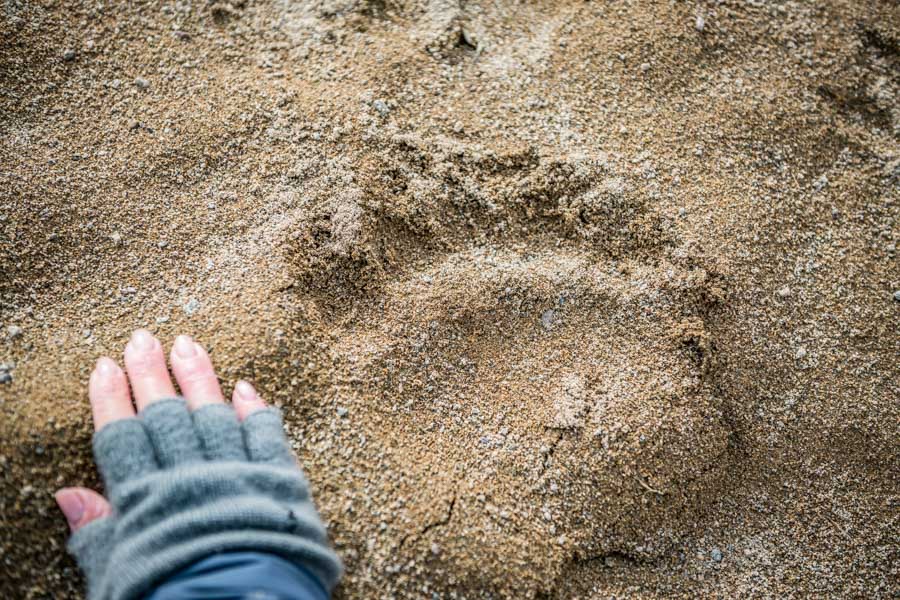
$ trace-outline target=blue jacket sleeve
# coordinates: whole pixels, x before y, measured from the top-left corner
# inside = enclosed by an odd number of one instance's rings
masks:
[[[320,582],[308,570],[275,555],[250,551],[244,552],[232,552],[210,556],[173,575],[148,595],[144,600],[246,600],[251,598],[255,600],[328,600],[329,596]]]

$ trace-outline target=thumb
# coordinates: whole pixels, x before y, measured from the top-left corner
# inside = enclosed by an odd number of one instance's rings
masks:
[[[112,513],[112,508],[106,499],[95,491],[85,488],[79,487],[75,488],[63,488],[56,492],[55,497],[56,501],[67,520],[72,533],[91,522],[100,518],[108,516]]]

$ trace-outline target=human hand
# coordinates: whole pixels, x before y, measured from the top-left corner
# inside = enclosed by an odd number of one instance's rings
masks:
[[[68,546],[87,576],[91,598],[137,598],[159,579],[212,553],[231,550],[256,550],[281,555],[310,569],[329,591],[340,575],[340,563],[328,546],[325,531],[309,496],[308,485],[292,455],[277,410],[266,407],[249,382],[237,383],[230,406],[226,403],[207,352],[187,336],[177,337],[170,356],[173,372],[185,399],[177,398],[159,341],[145,330],[137,330],[123,352],[127,376],[111,358],[101,357],[90,378],[89,391],[95,428],[94,453],[110,499],[86,488],[63,488],[55,496],[74,533]]]

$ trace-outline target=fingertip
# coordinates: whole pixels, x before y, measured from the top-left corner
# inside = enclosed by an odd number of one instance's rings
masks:
[[[190,336],[184,335],[178,335],[174,341],[171,353],[171,357],[173,360],[178,359],[190,359],[197,355],[197,349],[198,345],[194,342]]]
[[[191,409],[196,409],[207,404],[224,402],[224,397],[214,368],[208,354],[201,345],[185,335],[180,335],[175,340],[171,354],[172,371],[184,397]]]
[[[72,533],[97,519],[109,516],[112,512],[111,506],[105,498],[94,490],[78,487],[71,487],[58,490],[54,495],[55,500],[66,518]]]
[[[108,423],[115,420],[134,416],[134,410],[131,400],[127,380],[123,371],[113,359],[105,356],[99,358],[94,369],[91,374],[88,386],[89,396],[96,431]]]
[[[145,352],[153,350],[159,343],[158,341],[148,329],[140,328],[133,332],[129,343],[137,350]]]
[[[64,488],[57,491],[54,495],[55,500],[57,504],[67,521],[71,531],[76,530],[84,512],[84,504],[80,496],[75,488]]]
[[[237,399],[241,402],[248,402],[258,400],[259,397],[254,387],[248,382],[244,380],[240,380],[236,383],[234,392]]]
[[[265,408],[265,403],[259,396],[254,387],[248,382],[240,379],[235,386],[232,401],[238,416],[239,420],[243,420],[252,413]]]
[[[107,356],[102,356],[97,360],[94,371],[100,376],[110,377],[122,374],[122,371],[116,361]]]
[[[155,401],[175,396],[175,390],[166,363],[161,344],[150,332],[144,329],[138,329],[133,334],[124,351],[124,362],[130,384],[138,410],[142,410],[149,404]]]

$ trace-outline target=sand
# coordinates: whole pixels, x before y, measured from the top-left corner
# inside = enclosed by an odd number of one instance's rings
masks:
[[[168,345],[177,333],[190,333],[209,347],[226,389],[246,377],[284,411],[293,441],[347,570],[340,598],[892,597],[897,593],[900,354],[900,203],[900,4],[874,0],[818,2],[627,2],[405,1],[59,3],[7,1],[0,14],[0,371],[0,593],[5,598],[81,598],[83,581],[63,549],[67,530],[51,496],[60,485],[99,485],[89,451],[91,424],[84,383],[97,356],[119,353],[132,328],[149,327]]]

